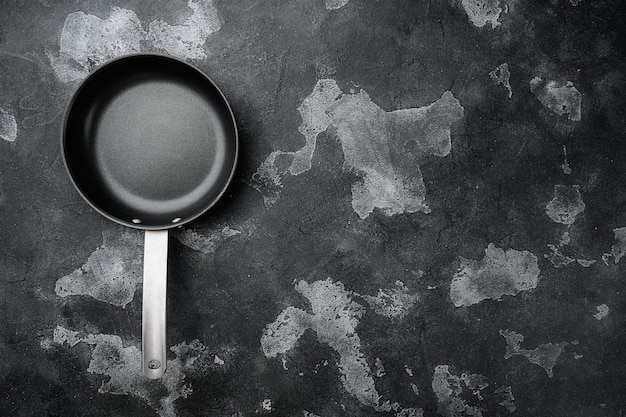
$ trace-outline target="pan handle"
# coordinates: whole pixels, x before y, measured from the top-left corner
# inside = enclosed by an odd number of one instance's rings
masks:
[[[146,377],[150,379],[157,379],[162,377],[166,369],[167,355],[166,326],[166,298],[167,274],[168,230],[146,230],[145,235],[143,279],[142,324],[142,368]]]

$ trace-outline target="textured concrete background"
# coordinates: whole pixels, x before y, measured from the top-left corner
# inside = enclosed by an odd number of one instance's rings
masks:
[[[2,1],[0,12],[0,414],[8,416],[360,416],[623,416],[626,410],[625,292],[626,216],[626,19],[621,0],[413,0],[187,1],[144,0]],[[215,80],[231,102],[240,128],[242,156],[236,177],[225,198],[203,218],[172,232],[169,266],[169,369],[161,381],[147,381],[140,373],[142,232],[117,226],[90,209],[72,187],[58,152],[62,113],[75,87],[92,69],[114,57],[133,52],[164,52],[191,61]]]

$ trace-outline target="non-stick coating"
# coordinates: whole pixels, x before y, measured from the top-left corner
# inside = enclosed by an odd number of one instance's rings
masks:
[[[79,88],[66,112],[62,140],[62,150],[67,169],[75,185],[84,198],[102,214],[119,223],[140,229],[163,229],[177,226],[197,217],[213,205],[225,190],[232,176],[236,162],[238,143],[236,126],[229,106],[219,89],[199,70],[179,60],[159,55],[135,55],[118,59],[103,66],[90,75]]]

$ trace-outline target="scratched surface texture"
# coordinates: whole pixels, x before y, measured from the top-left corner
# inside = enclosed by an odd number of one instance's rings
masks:
[[[146,0],[3,0],[0,6],[0,414],[4,416],[273,416],[297,417],[384,416],[404,417],[521,416],[616,417],[626,414],[626,16],[621,0],[296,0],[292,1]],[[200,67],[220,86],[232,104],[240,131],[241,157],[236,176],[224,199],[204,217],[173,231],[170,238],[168,320],[168,371],[161,381],[147,381],[140,373],[142,233],[110,222],[88,207],[71,185],[58,150],[62,114],[74,89],[93,69],[115,57],[136,52],[157,52],[179,57]]]

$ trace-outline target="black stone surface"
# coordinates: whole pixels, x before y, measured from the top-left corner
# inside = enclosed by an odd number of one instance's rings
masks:
[[[420,0],[196,1],[38,1],[2,0],[0,10],[0,414],[8,416],[377,416],[622,416],[626,410],[625,288],[626,204],[626,15],[621,1]],[[81,80],[92,70],[113,57],[136,52],[159,52],[189,60],[215,81],[231,103],[239,127],[241,154],[234,181],[221,201],[200,219],[171,232],[168,293],[169,369],[161,381],[146,381],[140,370],[142,232],[117,225],[94,212],[75,191],[64,168],[59,143],[63,111]]]

